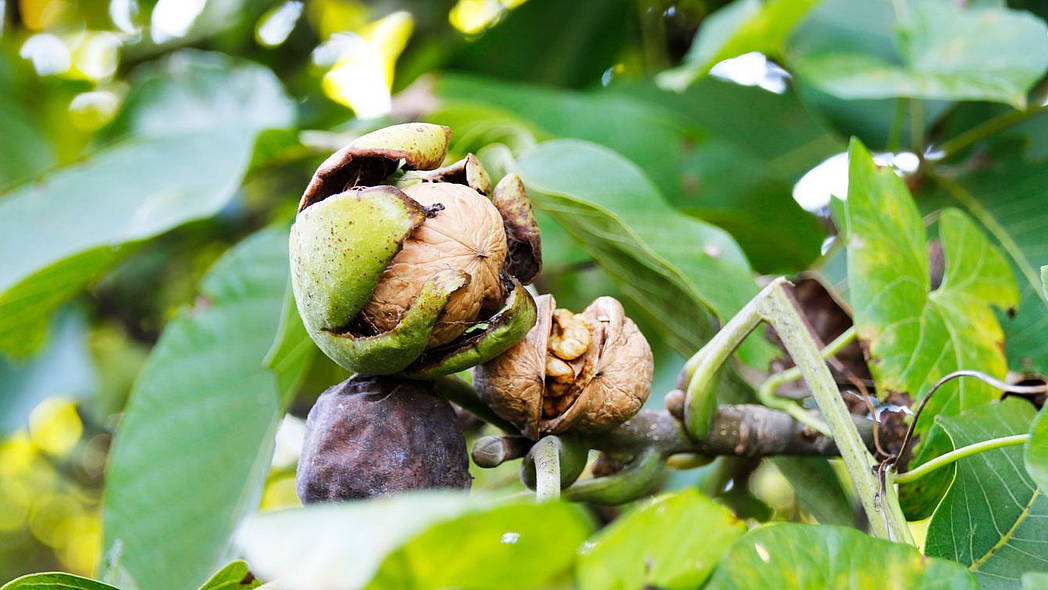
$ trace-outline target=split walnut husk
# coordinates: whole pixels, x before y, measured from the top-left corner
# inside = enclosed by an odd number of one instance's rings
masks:
[[[430,378],[460,371],[500,354],[521,339],[535,321],[534,301],[524,288],[541,269],[541,244],[537,225],[522,182],[515,174],[507,175],[492,188],[491,179],[473,155],[438,169],[447,154],[450,130],[441,126],[417,123],[388,127],[359,138],[321,164],[305,192],[290,237],[292,284],[300,315],[310,336],[329,357],[348,370],[366,374],[401,374]]]
[[[536,297],[537,323],[520,342],[500,356],[474,368],[473,379],[478,393],[497,415],[513,423],[529,438],[537,439],[540,435],[605,430],[624,422],[639,411],[650,393],[653,359],[650,347],[637,326],[625,315],[621,304],[612,297],[600,297],[579,314],[557,308],[552,295]]]

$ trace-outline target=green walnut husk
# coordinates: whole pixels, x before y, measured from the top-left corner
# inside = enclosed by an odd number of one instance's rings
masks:
[[[507,175],[492,189],[490,178],[473,155],[441,168],[447,153],[451,130],[443,126],[415,123],[388,127],[361,137],[326,160],[318,169],[303,195],[290,239],[292,284],[301,317],[311,338],[334,361],[352,372],[374,375],[400,374],[421,379],[454,373],[493,358],[518,342],[536,321],[535,303],[524,287],[541,269],[541,245],[538,228],[522,183],[516,175]]]

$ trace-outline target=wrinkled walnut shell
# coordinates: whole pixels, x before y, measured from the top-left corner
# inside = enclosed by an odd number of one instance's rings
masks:
[[[454,410],[448,402],[434,393],[430,382],[412,381],[389,377],[367,377],[357,375],[324,392],[310,411],[306,424],[306,434],[296,476],[296,488],[303,503],[359,499],[423,488],[451,488],[468,489],[471,483],[466,445]]]
[[[440,346],[458,338],[484,311],[488,315],[498,308],[506,293],[499,275],[507,256],[507,241],[502,219],[492,202],[470,187],[458,184],[425,182],[405,187],[403,193],[428,210],[435,210],[403,243],[401,249],[385,269],[368,302],[361,313],[361,320],[375,333],[388,332],[398,325],[425,283],[440,271],[448,269],[464,273],[470,278],[468,283],[453,293],[435,323],[426,347]]]
[[[638,412],[649,395],[653,370],[653,356],[647,341],[634,323],[624,315],[621,304],[612,297],[599,297],[581,315],[589,324],[592,337],[589,347],[574,364],[577,374],[572,389],[570,405],[554,417],[543,417],[543,402],[549,398],[563,401],[564,395],[552,396],[546,374],[546,364],[554,322],[555,300],[548,294],[536,298],[538,316],[535,325],[521,341],[501,355],[473,369],[473,380],[478,393],[497,415],[515,424],[525,436],[536,440],[540,435],[577,431],[598,431],[611,428],[629,419]]]

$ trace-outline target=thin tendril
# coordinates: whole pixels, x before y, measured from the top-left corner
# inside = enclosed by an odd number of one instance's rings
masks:
[[[949,381],[962,377],[974,377],[992,386],[1005,392],[1019,394],[1036,394],[1048,392],[1048,384],[1036,385],[1011,385],[978,371],[970,370],[959,370],[942,377],[929,391],[919,405],[908,428],[899,452],[895,456],[887,458],[885,462],[891,461],[891,467],[895,469],[899,460],[905,455],[912,438],[921,414],[929,401],[938,390]]]

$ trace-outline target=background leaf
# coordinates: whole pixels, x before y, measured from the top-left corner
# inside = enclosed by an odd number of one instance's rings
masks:
[[[695,588],[701,585],[710,574],[723,553],[746,531],[746,525],[725,508],[690,489],[671,495],[663,496],[636,508],[596,534],[586,544],[576,565],[577,584],[583,590],[654,587],[670,590]]]
[[[723,558],[705,588],[709,590],[761,590],[768,588],[787,590],[821,590],[827,588],[859,590],[977,590],[976,582],[963,566],[940,559],[926,559],[915,548],[874,538],[853,529],[823,525],[782,524],[760,526],[737,541]]]
[[[169,323],[139,377],[113,443],[106,481],[104,505],[104,545],[107,549],[119,540],[123,545],[121,563],[143,588],[181,590],[198,585],[228,558],[228,539],[241,518],[256,507],[273,450],[273,436],[282,413],[275,377],[261,364],[277,328],[288,276],[287,231],[273,227],[245,240],[216,264],[200,285],[207,306],[194,312],[185,311]]]
[[[947,100],[983,100],[1007,103],[1019,108],[1025,108],[1027,92],[1048,68],[1048,29],[1043,21],[1025,13],[996,7],[970,7],[964,10],[944,0],[899,3],[898,55],[895,60],[886,60],[884,56],[856,53],[823,53],[796,60],[792,64],[804,79],[822,90],[845,99],[898,97]]]
[[[799,271],[819,254],[823,231],[815,217],[801,208],[790,195],[794,183],[821,160],[844,149],[842,144],[804,111],[794,98],[712,79],[703,80],[682,94],[663,91],[649,83],[621,84],[595,91],[576,91],[498,82],[493,80],[446,74],[437,83],[436,91],[445,101],[430,119],[451,126],[456,150],[476,149],[491,141],[505,142],[520,151],[538,141],[555,137],[584,139],[609,147],[638,165],[674,207],[730,231],[759,272]],[[787,128],[772,139],[764,131],[770,126]],[[744,175],[729,173],[736,167],[750,171]]]
[[[706,73],[718,62],[750,52],[759,52],[778,56],[786,39],[795,27],[820,0],[735,0],[707,17],[698,32],[681,66],[662,73],[657,77],[660,85],[679,92]]]
[[[1021,301],[1014,318],[1004,321],[1006,351],[1010,366],[1014,371],[1048,374],[1048,311],[1038,268],[1048,263],[1048,216],[1044,215],[1043,187],[1048,180],[1048,169],[1041,164],[1024,159],[1020,146],[1013,141],[1005,141],[990,147],[985,153],[982,166],[937,178],[938,190],[928,197],[926,207],[936,207],[951,202],[965,208],[993,237],[1006,253],[1020,284]]]
[[[879,394],[883,397],[892,392],[904,392],[920,400],[941,376],[959,369],[978,370],[1002,379],[1007,369],[1001,346],[1003,333],[990,307],[1010,308],[1018,304],[1018,292],[1005,259],[961,211],[943,210],[938,224],[946,262],[946,274],[940,287],[932,291],[924,225],[905,183],[892,170],[878,169],[865,147],[855,139],[850,150],[849,187],[846,201],[849,293],[859,337],[870,344],[868,354]],[[996,398],[1000,392],[981,382],[966,379],[949,382],[929,402],[921,419],[926,425],[935,414],[954,414]]]
[[[1013,446],[980,453],[956,462],[957,475],[954,484],[933,515],[927,533],[925,551],[927,555],[949,559],[967,565],[975,574],[983,590],[1019,588],[1024,571],[1048,571],[1048,554],[1043,550],[1048,537],[1048,500],[1023,467],[1023,448]],[[1034,415],[1034,407],[1028,402],[1012,397],[1001,402],[972,409],[958,416],[937,418],[937,422],[948,434],[957,448],[993,438],[1027,432]]]
[[[258,65],[242,65],[228,58],[195,52],[171,55],[153,75],[144,75],[140,98],[130,99],[123,126],[134,135],[99,151],[84,161],[55,171],[0,198],[0,250],[21,254],[0,259],[0,316],[11,318],[0,326],[0,350],[24,355],[38,347],[48,314],[77,294],[141,243],[184,223],[216,215],[234,196],[249,163],[256,133],[265,126],[289,125],[293,122],[291,107],[272,73]],[[166,111],[172,99],[183,105],[177,114]]]
[[[694,353],[712,334],[713,327],[704,310],[712,310],[721,321],[727,321],[758,292],[747,261],[734,240],[723,231],[673,210],[636,166],[608,149],[577,140],[555,140],[539,145],[518,159],[519,170],[537,207],[550,213],[613,277],[619,287],[643,309],[660,311],[650,319],[662,328],[669,342],[682,354]],[[765,367],[775,351],[758,335],[751,336],[739,350],[740,358],[753,366]]]
[[[813,112],[818,114],[845,136],[857,136],[871,148],[896,150],[900,141],[907,139],[912,141],[915,135],[925,136],[939,117],[951,106],[950,102],[894,98],[880,99],[843,99],[820,90],[805,78],[804,71],[795,65],[808,58],[827,55],[856,54],[869,56],[891,63],[899,63],[898,52],[896,3],[891,0],[823,0],[806,17],[787,41],[785,66],[793,76],[793,87],[799,99]],[[916,107],[923,115],[914,134],[914,118],[907,115],[907,107]],[[913,145],[910,149],[917,150],[921,146]],[[904,109],[900,121],[899,109]]]
[[[842,485],[841,480],[829,459],[806,457],[779,456],[770,458],[771,462],[780,470],[793,489],[798,506],[812,516],[821,524],[852,526],[856,525],[856,507]]]

